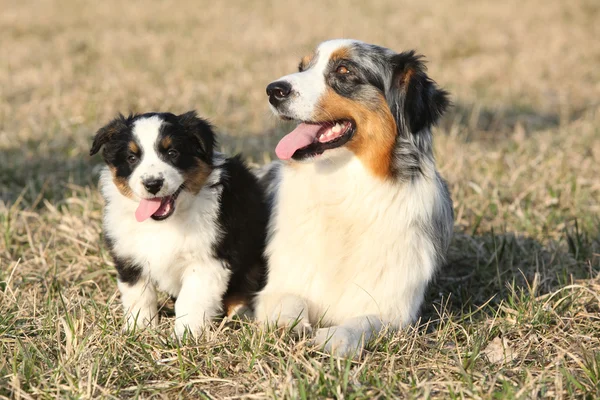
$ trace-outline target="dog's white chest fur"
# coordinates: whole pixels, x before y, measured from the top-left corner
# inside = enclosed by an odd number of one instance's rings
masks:
[[[403,183],[374,179],[356,158],[349,157],[347,164],[338,168],[322,163],[297,164],[283,167],[274,219],[271,226],[273,237],[268,246],[269,262],[269,279],[262,298],[268,302],[269,294],[280,290],[301,297],[307,302],[311,324],[336,325],[359,315],[376,315],[396,326],[403,326],[415,318],[423,297],[424,290],[436,267],[434,245],[426,239],[420,230],[419,222],[429,220],[438,200],[438,189],[434,171],[432,180],[421,178],[415,182]]]
[[[114,250],[120,257],[129,259],[143,268],[142,274],[153,281],[158,288],[174,296],[178,296],[182,285],[182,279],[190,268],[211,268],[215,262],[212,250],[218,234],[216,220],[218,213],[218,196],[204,188],[197,196],[181,194],[178,204],[179,212],[167,220],[158,222],[150,219],[143,222],[137,222],[134,216],[137,203],[122,196],[111,182],[112,178],[108,170],[104,170],[101,182],[101,186],[104,197],[108,200],[105,208],[104,221],[105,232],[114,242]],[[216,265],[219,274],[228,274],[227,269]]]

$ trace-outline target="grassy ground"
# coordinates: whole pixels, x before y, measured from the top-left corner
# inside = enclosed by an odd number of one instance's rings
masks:
[[[600,45],[600,5],[596,0],[505,2],[318,1],[294,5],[262,1],[150,3],[22,0],[3,5],[0,15],[0,340],[0,398],[200,398],[316,398],[430,397],[435,398],[599,398],[600,394]],[[269,81],[293,70],[300,56],[319,42],[332,37],[352,37],[398,49],[416,48],[428,57],[431,76],[452,92],[455,106],[436,131],[437,156],[442,173],[449,181],[455,203],[456,225],[449,263],[431,287],[420,323],[413,328],[378,338],[360,362],[332,360],[306,345],[247,324],[223,323],[196,342],[179,345],[170,340],[172,305],[165,301],[161,326],[157,331],[127,336],[120,333],[121,317],[114,270],[100,239],[101,200],[97,192],[95,168],[101,160],[86,156],[94,131],[118,112],[196,109],[220,127],[225,151],[244,151],[257,165],[270,160],[276,139],[288,128],[269,115],[264,88]]]

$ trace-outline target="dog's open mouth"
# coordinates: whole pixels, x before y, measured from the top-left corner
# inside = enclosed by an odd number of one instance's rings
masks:
[[[135,214],[137,222],[142,222],[149,218],[158,221],[165,220],[173,214],[175,210],[175,202],[182,189],[181,187],[175,192],[168,196],[141,200]]]
[[[283,160],[288,160],[291,158],[298,160],[319,155],[328,150],[340,147],[350,140],[354,133],[356,128],[355,122],[348,120],[341,120],[329,122],[302,122],[291,132],[282,138],[275,150],[278,157]]]

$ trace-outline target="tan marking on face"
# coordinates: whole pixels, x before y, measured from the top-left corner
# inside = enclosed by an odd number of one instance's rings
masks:
[[[185,181],[184,182],[184,190],[196,195],[204,186],[208,177],[212,171],[212,168],[207,164],[200,160],[196,160],[196,165],[192,168],[184,172]]]
[[[172,140],[170,136],[165,136],[161,141],[161,145],[164,149],[168,149],[171,145],[172,144]]]
[[[308,68],[314,57],[314,52],[313,54],[307,55],[302,58],[300,64],[301,69],[304,70]]]
[[[375,176],[385,179],[392,176],[392,158],[397,132],[397,127],[386,100],[380,92],[371,93],[372,99],[367,102],[359,102],[339,95],[333,89],[328,88],[324,96],[320,99],[314,119],[316,121],[351,120],[356,124],[356,131],[352,139],[343,146],[353,152],[370,171]]]
[[[330,60],[336,60],[347,59],[351,58],[350,48],[346,47],[342,47],[332,52],[330,56]]]
[[[130,187],[126,178],[117,176],[116,173],[117,172],[116,167],[112,166],[108,166],[113,176],[113,181],[115,185],[121,194],[126,197],[131,198],[132,198],[133,194],[133,193]]]
[[[134,141],[130,141],[128,145],[129,150],[133,153],[136,154],[139,152],[139,148],[138,146]]]

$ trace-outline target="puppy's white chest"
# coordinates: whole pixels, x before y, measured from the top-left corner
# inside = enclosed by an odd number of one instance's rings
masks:
[[[213,247],[218,235],[216,221],[218,209],[217,199],[201,194],[197,196],[188,198],[182,195],[181,212],[164,221],[147,220],[140,223],[134,219],[135,204],[131,205],[124,200],[120,202],[113,201],[107,204],[105,212],[105,227],[106,233],[114,243],[114,250],[120,258],[128,259],[135,265],[141,268],[143,275],[150,277],[160,289],[176,297],[181,289],[183,278],[188,268],[198,268],[204,265],[212,265]]]

